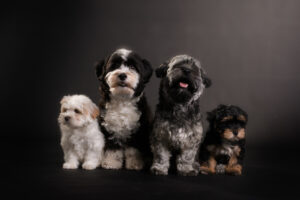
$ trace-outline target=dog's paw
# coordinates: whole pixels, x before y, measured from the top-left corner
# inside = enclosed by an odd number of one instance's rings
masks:
[[[168,175],[168,168],[165,168],[157,166],[152,166],[151,168],[151,172],[156,175]]]
[[[199,172],[198,170],[192,169],[194,170],[186,171],[178,171],[178,174],[182,176],[197,176]]]
[[[186,176],[194,176],[198,175],[200,168],[200,166],[199,165],[195,165],[195,163],[193,164],[177,164],[177,171],[179,175]]]
[[[113,160],[108,161],[106,160],[102,162],[101,166],[106,169],[121,169],[122,167],[122,162],[120,162],[116,160],[112,161]]]
[[[143,160],[135,158],[129,158],[127,159],[126,160],[126,166],[125,164],[126,169],[133,170],[142,170],[144,166],[144,164]]]
[[[144,162],[140,152],[136,149],[131,147],[125,150],[125,168],[129,170],[142,170],[144,166]]]
[[[84,162],[82,166],[83,169],[88,170],[92,170],[97,168],[97,163],[93,162],[91,162],[87,161],[89,162]]]
[[[234,165],[236,166],[227,167],[225,170],[226,174],[233,175],[233,176],[237,176],[242,175],[242,166],[240,165]]]
[[[74,162],[66,162],[63,164],[63,168],[66,169],[77,169],[78,168],[78,164]]]
[[[211,168],[210,168],[207,166],[201,166],[200,169],[201,174],[207,175],[211,174],[215,174],[215,170]]]
[[[225,173],[226,165],[222,164],[218,164],[216,167],[216,169],[215,169],[217,174],[224,174]]]
[[[106,151],[101,164],[101,167],[107,169],[121,169],[123,165],[123,152],[119,150],[115,151],[110,150]]]

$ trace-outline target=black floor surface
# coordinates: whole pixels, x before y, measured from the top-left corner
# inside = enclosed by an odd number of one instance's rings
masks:
[[[145,172],[141,172],[121,170],[110,170],[98,169],[91,171],[86,171],[81,169],[75,170],[64,170],[61,168],[62,162],[62,153],[57,142],[30,142],[20,141],[21,144],[14,144],[2,141],[0,146],[3,148],[2,152],[6,152],[10,149],[12,153],[2,157],[1,161],[1,165],[7,167],[3,171],[5,176],[2,180],[5,186],[3,189],[10,194],[10,197],[20,197],[17,199],[250,199],[299,199],[300,192],[299,175],[299,157],[296,145],[274,145],[261,147],[247,147],[247,151],[245,163],[244,174],[238,177],[221,175],[215,176],[200,175],[195,177],[184,177],[173,174],[166,176],[155,176]]]

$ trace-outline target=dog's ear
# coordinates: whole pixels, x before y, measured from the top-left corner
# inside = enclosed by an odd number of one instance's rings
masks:
[[[242,121],[246,123],[248,122],[248,116],[247,112],[246,112],[242,109],[240,107],[236,106],[238,110],[239,114],[240,113],[237,119],[240,121]]]
[[[101,76],[104,69],[105,61],[104,59],[101,60],[96,62],[95,66],[95,70],[97,78],[100,79]]]
[[[91,103],[86,103],[88,104],[84,104],[83,107],[84,112],[86,115],[90,115],[93,119],[95,119],[99,116],[100,112],[98,106],[95,105],[97,104]]]
[[[201,76],[203,83],[205,87],[206,88],[210,87],[212,84],[212,83],[211,79],[207,76],[205,71],[202,69],[201,70]]]
[[[93,103],[91,106],[90,111],[91,116],[94,120],[95,119],[99,116],[100,112],[98,107]]]
[[[147,83],[150,79],[152,75],[153,71],[152,67],[149,61],[145,59],[143,59],[142,62],[144,66],[144,71],[145,69],[144,73],[144,77],[143,80],[144,78],[144,83]]]
[[[95,70],[97,78],[100,80],[102,79],[105,69],[105,65],[106,65],[109,58],[107,56],[107,58],[97,61],[95,65]]]
[[[214,109],[213,111],[209,112],[207,112],[207,119],[210,123],[214,121],[216,117],[216,113]]]
[[[165,62],[159,66],[155,71],[156,75],[158,78],[162,78],[166,76],[168,68],[168,62]]]

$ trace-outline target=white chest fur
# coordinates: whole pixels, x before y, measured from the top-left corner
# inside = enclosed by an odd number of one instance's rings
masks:
[[[126,139],[130,137],[131,133],[135,131],[140,126],[139,121],[141,114],[141,113],[138,109],[135,101],[117,100],[113,100],[106,104],[106,111],[104,115],[104,121],[102,124],[106,129],[106,130],[113,135],[111,137],[115,138]]]

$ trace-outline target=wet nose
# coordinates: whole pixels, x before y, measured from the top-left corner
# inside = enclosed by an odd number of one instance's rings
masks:
[[[122,74],[118,74],[120,75],[118,76],[120,80],[124,81],[127,77],[128,76],[124,73],[120,73]]]
[[[67,116],[64,118],[66,122],[70,120],[70,118],[71,117]]]
[[[238,134],[238,130],[234,130],[233,133],[236,137]]]

